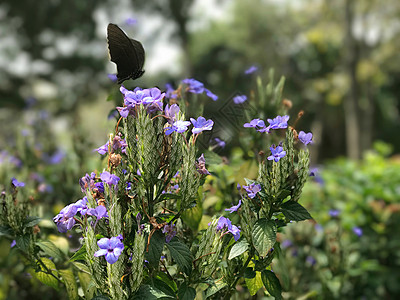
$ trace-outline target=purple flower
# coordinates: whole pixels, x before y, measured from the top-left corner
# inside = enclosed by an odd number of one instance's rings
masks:
[[[226,146],[226,142],[218,138],[214,138],[214,141],[218,144],[214,145],[222,148],[224,148]]]
[[[95,208],[96,209],[91,208],[87,211],[87,215],[90,215],[96,217],[97,220],[99,220],[104,217],[108,217],[107,210],[105,206],[100,205]]]
[[[171,225],[167,224],[163,227],[162,233],[167,233],[166,238],[166,243],[169,243],[176,234],[177,233],[175,227],[177,226],[173,223],[169,224]]]
[[[78,211],[81,215],[85,215],[87,213],[88,209],[87,205],[88,201],[88,200],[86,196],[84,197],[73,204],[77,209],[77,213]]]
[[[137,20],[131,17],[127,17],[129,18],[125,19],[125,24],[129,26],[133,26],[133,25],[137,24]]]
[[[169,124],[173,124],[176,120],[178,112],[179,114],[180,109],[178,105],[176,104],[174,104],[170,106],[167,104],[165,108],[164,113],[167,119]]]
[[[25,185],[25,183],[23,182],[19,182],[14,176],[11,181],[15,188],[16,187],[24,187]]]
[[[237,186],[237,190],[240,191],[241,190],[241,186],[238,182]]]
[[[218,100],[218,96],[213,93],[209,90],[208,89],[204,89],[206,93],[206,95],[214,101],[217,101]]]
[[[243,95],[238,95],[233,98],[233,102],[236,104],[240,104],[243,103],[247,100],[247,96]]]
[[[48,163],[49,164],[53,165],[61,163],[61,162],[65,156],[65,152],[63,150],[59,149],[54,153],[54,154],[50,156],[46,155],[43,156],[44,161]]]
[[[121,149],[121,152],[125,154],[126,152],[127,144],[125,140],[118,135],[117,135],[113,138],[112,151],[113,153],[119,149]]]
[[[227,229],[226,233],[231,232],[233,235],[236,242],[240,237],[240,230],[237,226],[233,225],[229,219],[222,216],[221,216],[217,222],[216,231],[222,231],[223,229]]]
[[[161,93],[161,92],[158,88],[154,87],[154,88],[142,90],[143,95],[142,104],[145,105],[146,109],[148,113],[153,113],[157,111],[163,111],[163,98],[165,97],[165,93]]]
[[[288,125],[287,122],[289,120],[289,116],[285,115],[286,116],[278,116],[273,119],[267,119],[267,121],[271,124],[267,127],[270,129],[282,129],[287,128]]]
[[[74,216],[76,215],[78,209],[74,204],[70,204],[62,209],[58,215],[53,218],[53,222],[57,223],[57,227],[59,232],[64,233],[71,229],[75,224],[76,220],[75,222]]]
[[[102,194],[104,193],[104,186],[103,182],[98,182],[96,183],[95,184],[95,188],[97,188],[97,191]]]
[[[203,175],[208,175],[210,174],[208,170],[206,169],[205,165],[205,161],[204,154],[203,154],[198,158],[198,162],[196,164],[196,168],[199,173]]]
[[[96,151],[100,154],[103,155],[109,152],[108,151],[109,142],[107,140],[107,143],[93,150]]]
[[[120,179],[119,177],[113,174],[110,174],[110,173],[106,171],[100,174],[100,178],[103,182],[108,184],[109,186],[114,185],[115,188],[117,188],[118,183]]]
[[[95,183],[94,178],[95,180],[96,175],[93,171],[90,175],[86,173],[87,174],[83,177],[79,179],[79,183],[81,187],[81,191],[84,193],[85,193],[87,189],[91,190],[95,187]]]
[[[192,93],[199,94],[203,93],[204,91],[204,84],[192,78],[188,78],[181,81],[185,84],[189,86],[188,87],[187,90]]]
[[[205,130],[212,130],[214,123],[211,119],[207,120],[204,117],[200,116],[197,120],[193,118],[190,118],[191,121],[194,127],[193,126],[192,132],[193,134],[197,134]]]
[[[314,168],[309,171],[309,176],[311,177],[315,177],[318,171],[318,168]]]
[[[240,208],[241,204],[241,199],[240,199],[238,204],[235,206],[233,206],[227,209],[225,209],[225,211],[229,211],[231,213],[235,212]]]
[[[132,183],[131,182],[127,182],[126,190],[128,191],[131,190],[132,186]]]
[[[188,128],[187,127],[191,124],[189,121],[185,121],[180,120],[173,122],[172,126],[164,128],[166,129],[165,135],[169,135],[175,131],[176,132],[181,133],[185,132]]]
[[[355,234],[359,237],[361,237],[363,235],[363,231],[362,228],[355,226],[352,230],[354,234]]]
[[[244,72],[246,75],[251,74],[257,71],[258,69],[258,67],[257,67],[253,65],[253,66],[250,67]]]
[[[125,118],[129,116],[127,115],[135,115],[135,107],[136,105],[140,105],[142,103],[143,99],[146,95],[143,90],[139,88],[135,88],[134,91],[127,90],[124,86],[121,85],[120,90],[121,92],[124,96],[124,107],[117,107],[117,109],[122,117]]]
[[[313,134],[310,132],[306,134],[304,131],[300,131],[298,135],[298,137],[301,142],[306,145],[313,142],[312,141]]]
[[[248,186],[243,186],[243,187],[246,191],[249,198],[253,198],[255,197],[257,193],[261,191],[261,185],[259,184],[253,183]]]
[[[215,101],[219,98],[209,90],[204,88],[204,84],[192,78],[185,79],[181,81],[188,86],[187,90],[192,93],[199,94],[205,92],[207,96],[211,98],[214,102]]]
[[[329,216],[331,216],[333,218],[337,218],[340,214],[340,210],[334,209],[330,210],[329,211]]]
[[[13,240],[10,245],[10,248],[13,248],[16,244],[16,240]]]
[[[177,95],[176,91],[171,84],[168,83],[165,85],[166,89],[166,98],[172,99],[176,99],[178,95]]]
[[[285,152],[281,146],[274,147],[276,146],[274,145],[273,144],[270,148],[272,154],[266,158],[269,160],[275,160],[275,162],[277,162],[286,155],[286,150]]]
[[[245,123],[244,126],[246,128],[255,128],[260,132],[265,129],[265,124],[263,120],[258,119],[254,119],[249,122],[250,123]]]
[[[104,238],[100,239],[97,243],[100,248],[100,250],[96,251],[94,254],[95,257],[97,257],[105,255],[105,258],[108,263],[111,264],[115,263],[118,259],[122,252],[124,248],[124,246],[120,238],[118,237],[111,237],[110,239],[106,238]]]
[[[308,257],[307,255],[306,261],[309,265],[314,266],[316,263],[316,261],[314,257],[309,255]]]
[[[107,74],[108,78],[113,82],[117,82],[117,75],[115,74]]]
[[[291,240],[288,239],[284,240],[281,244],[281,248],[284,249],[285,249],[292,246],[293,244]]]

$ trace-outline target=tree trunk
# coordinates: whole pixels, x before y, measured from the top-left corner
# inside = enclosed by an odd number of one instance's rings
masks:
[[[352,159],[359,159],[361,155],[360,144],[359,108],[358,107],[359,89],[356,76],[356,72],[359,56],[357,45],[352,33],[352,27],[354,15],[354,8],[355,0],[345,0],[345,4],[346,46],[347,57],[345,58],[346,67],[350,80],[350,87],[349,92],[344,102],[345,125],[346,131],[346,148],[347,156]]]

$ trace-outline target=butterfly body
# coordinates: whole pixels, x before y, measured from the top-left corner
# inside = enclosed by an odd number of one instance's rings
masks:
[[[117,25],[110,23],[107,28],[107,32],[108,46],[111,59],[117,66],[117,81],[120,85],[122,82],[131,78],[134,80],[142,76],[144,72],[143,67],[144,66],[145,52],[143,46],[139,41],[129,38]]]

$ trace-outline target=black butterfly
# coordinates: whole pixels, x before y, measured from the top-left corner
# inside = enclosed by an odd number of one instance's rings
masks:
[[[134,80],[142,76],[144,72],[143,67],[144,63],[145,53],[144,49],[142,45],[139,41],[129,38],[117,25],[110,23],[107,28],[108,45],[111,61],[117,65],[117,81],[120,85],[122,82],[131,78]]]

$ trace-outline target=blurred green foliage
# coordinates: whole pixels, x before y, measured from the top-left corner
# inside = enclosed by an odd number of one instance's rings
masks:
[[[287,227],[281,236],[281,241],[285,256],[276,262],[273,268],[278,274],[287,291],[286,299],[394,299],[400,296],[400,289],[398,283],[400,279],[400,238],[397,232],[400,225],[400,161],[397,157],[385,158],[391,147],[382,143],[376,143],[374,151],[367,152],[359,163],[342,158],[326,164],[317,174],[317,182],[308,182],[303,191],[302,203],[312,212],[315,222],[306,222]],[[353,229],[359,228],[363,231],[361,235]],[[337,216],[332,215],[334,209],[338,212]]]

